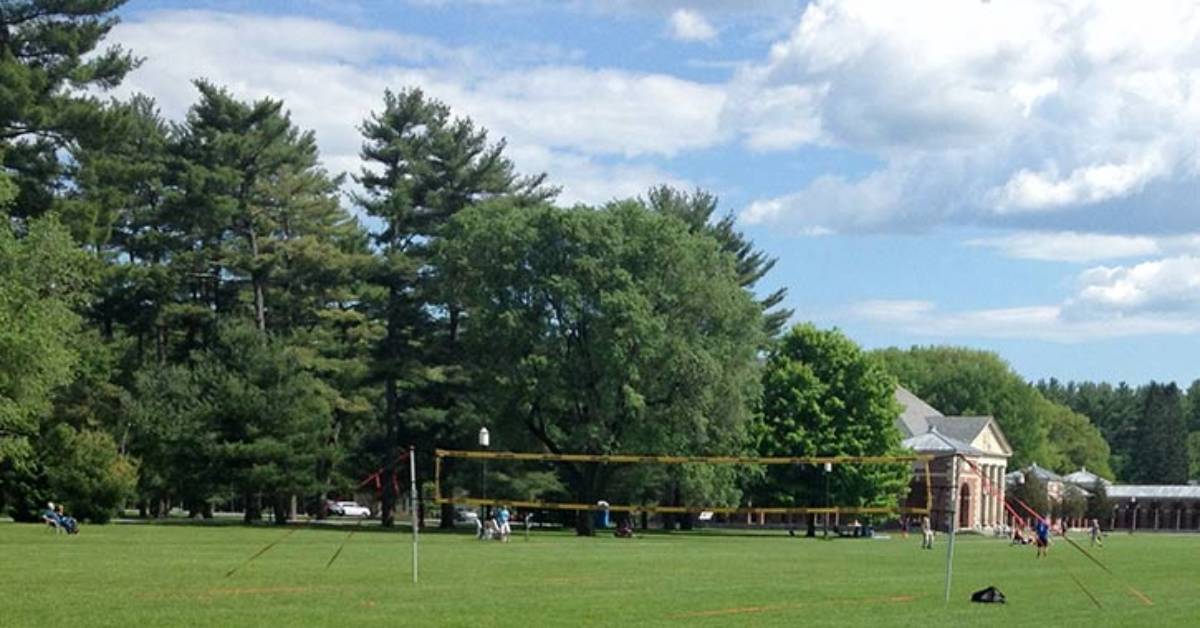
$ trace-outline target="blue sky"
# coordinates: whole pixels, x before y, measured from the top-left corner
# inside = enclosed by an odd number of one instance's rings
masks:
[[[711,190],[754,241],[780,259],[762,288],[786,285],[798,319],[839,327],[866,347],[952,344],[995,350],[1026,378],[1191,382],[1200,374],[1200,214],[1200,13],[1192,1],[1146,3],[932,0],[928,2],[743,0],[413,0],[409,2],[312,0],[289,2],[133,0],[111,38],[148,59],[119,91],[154,95],[167,117],[179,118],[196,96],[188,79],[206,77],[247,98],[268,95],[285,100],[297,123],[316,131],[328,169],[337,172],[357,169],[357,123],[379,104],[383,89],[419,86],[508,141],[508,153],[523,172],[545,172],[564,189],[561,201],[594,203],[636,195],[657,182]]]

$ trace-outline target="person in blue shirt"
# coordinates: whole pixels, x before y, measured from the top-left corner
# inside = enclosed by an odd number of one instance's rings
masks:
[[[496,514],[497,525],[501,541],[508,542],[511,529],[509,522],[510,514],[506,506],[501,505]]]
[[[1047,521],[1042,518],[1038,518],[1034,525],[1034,531],[1036,535],[1037,557],[1039,558],[1047,555],[1048,547],[1050,543],[1050,527]]]

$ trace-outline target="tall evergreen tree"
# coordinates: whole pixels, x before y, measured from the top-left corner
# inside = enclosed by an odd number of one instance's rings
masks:
[[[195,82],[201,98],[189,111],[186,123],[178,130],[179,194],[170,217],[181,231],[199,242],[191,259],[193,271],[213,284],[242,284],[249,287],[247,298],[226,302],[220,298],[221,289],[214,290],[216,311],[236,310],[246,301],[257,329],[267,330],[268,288],[276,263],[271,250],[273,242],[287,237],[298,221],[299,205],[285,202],[296,195],[329,196],[333,190],[317,164],[319,158],[314,135],[296,128],[280,101],[266,98],[250,103],[237,100],[229,92],[204,81]]]
[[[718,197],[699,189],[689,193],[664,185],[652,188],[647,195],[647,204],[654,210],[683,220],[691,230],[709,235],[718,241],[725,252],[734,256],[741,285],[749,291],[775,266],[777,259],[756,248],[742,233],[736,230],[734,214],[728,213],[713,222],[718,206]],[[759,301],[764,314],[763,323],[767,338],[772,339],[777,337],[794,312],[790,309],[777,307],[786,298],[787,290],[785,286],[776,290]]]
[[[1187,420],[1189,432],[1195,432],[1200,431],[1200,378],[1192,382],[1187,390],[1186,396]]]
[[[1132,452],[1130,470],[1132,478],[1135,482],[1146,484],[1185,484],[1190,470],[1185,417],[1181,392],[1174,383],[1166,384],[1151,382],[1146,388],[1141,417],[1137,427],[1136,447]]]
[[[70,168],[70,160],[64,160],[61,155],[98,141],[97,131],[104,128],[102,102],[88,91],[113,89],[139,63],[131,54],[117,46],[98,51],[103,39],[118,21],[114,13],[126,0],[8,0],[0,5],[0,145],[9,145],[0,163],[12,176],[20,191],[13,215],[19,218],[41,215],[50,208],[56,196],[64,190],[64,176]]]
[[[512,162],[504,155],[505,142],[489,143],[486,131],[476,127],[469,118],[453,118],[447,105],[427,97],[418,89],[405,89],[398,93],[386,91],[382,110],[371,115],[362,125],[364,140],[361,156],[367,164],[356,179],[363,189],[354,201],[382,224],[373,235],[381,257],[374,279],[385,293],[378,307],[386,332],[375,351],[374,372],[385,388],[381,460],[389,477],[393,473],[402,442],[412,443],[444,430],[448,413],[445,387],[456,371],[447,343],[455,343],[459,333],[461,307],[453,301],[453,290],[441,283],[429,260],[431,246],[439,240],[447,220],[470,205],[492,197],[511,194],[537,200],[555,193],[543,187],[544,176],[521,178],[515,174]],[[396,496],[391,483],[384,483],[383,520],[386,526],[393,523]]]

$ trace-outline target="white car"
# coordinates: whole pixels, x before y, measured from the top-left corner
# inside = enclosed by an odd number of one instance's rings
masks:
[[[360,505],[353,501],[341,501],[337,502],[332,502],[329,509],[331,514],[345,516],[353,516],[367,518],[371,517],[371,512],[368,507]]]
[[[474,524],[478,522],[479,518],[478,513],[472,510],[462,509],[457,509],[454,511],[455,515],[455,522]]]

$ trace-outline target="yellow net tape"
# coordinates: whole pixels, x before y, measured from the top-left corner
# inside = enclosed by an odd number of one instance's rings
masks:
[[[435,454],[434,503],[476,506],[493,506],[506,505],[514,508],[544,510],[607,510],[617,512],[636,512],[674,514],[706,512],[721,514],[928,514],[932,508],[932,494],[930,462],[934,456],[923,455],[879,456],[776,457],[698,456],[665,456],[612,454],[606,455],[453,450],[436,449]],[[634,464],[639,463],[666,464],[686,464],[690,463],[768,465],[877,464],[919,462],[923,464],[926,492],[925,507],[734,507],[710,506],[609,505],[521,500],[485,499],[467,497],[451,498],[441,496],[441,480],[442,458],[456,458],[482,460],[503,460]]]

